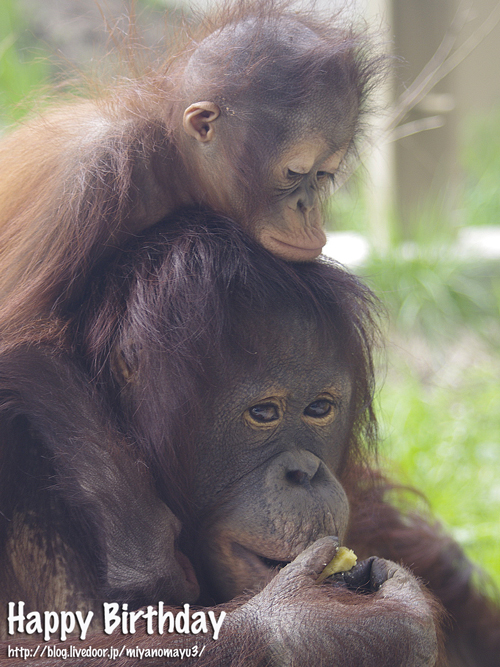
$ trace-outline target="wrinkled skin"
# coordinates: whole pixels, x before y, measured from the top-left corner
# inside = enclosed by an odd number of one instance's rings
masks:
[[[272,253],[289,261],[310,261],[319,255],[326,241],[321,205],[346,155],[358,140],[366,98],[380,69],[380,57],[372,51],[367,34],[344,22],[335,10],[329,18],[284,2],[235,0],[225,4],[175,52],[160,54],[165,64],[143,68],[142,57],[133,63],[133,39],[130,46],[134,73],[126,72],[96,97],[100,85],[92,86],[89,98],[57,103],[1,139],[0,146],[0,325],[2,340],[15,346],[24,331],[27,337],[46,319],[57,329],[56,319],[77,306],[90,283],[93,269],[105,267],[132,236],[187,208],[207,209],[227,217]]]
[[[290,269],[226,221],[201,228],[197,212],[183,216],[181,231],[162,226],[143,239],[97,285],[75,321],[72,352],[80,361],[51,346],[21,346],[0,355],[0,389],[4,464],[1,479],[3,533],[13,537],[2,544],[4,601],[25,599],[29,610],[96,609],[110,597],[134,605],[192,601],[207,607],[219,601],[228,615],[218,639],[210,642],[199,666],[321,664],[433,665],[436,648],[435,626],[439,617],[413,577],[398,566],[373,558],[363,562],[349,580],[316,583],[317,576],[345,540],[350,510],[342,484],[356,445],[356,421],[366,409],[369,385],[361,379],[369,370],[364,338],[355,338],[364,320],[356,316],[365,292],[356,280],[337,267],[321,263],[292,268],[281,284],[281,273]],[[88,639],[99,646],[122,645],[131,638],[100,635]],[[167,647],[188,646],[194,638],[175,633],[161,639]],[[139,631],[133,638],[142,648],[158,645],[158,639]],[[190,491],[181,533],[177,517],[185,489]],[[36,526],[36,540],[23,540],[23,526]],[[25,509],[19,530],[11,517]],[[29,581],[32,560],[37,563],[34,582]],[[48,546],[41,554],[37,549],[45,538]]]
[[[199,447],[195,499],[207,520],[199,544],[202,559],[207,565],[212,592],[219,601],[231,599],[245,590],[259,588],[270,580],[277,566],[290,562],[317,539],[329,535],[336,535],[342,540],[346,532],[349,512],[347,498],[337,476],[348,442],[350,423],[350,381],[334,349],[320,353],[310,341],[309,331],[296,322],[291,322],[287,331],[294,331],[292,336],[256,353],[260,370],[244,367],[239,374],[235,366],[235,381],[215,396],[207,411],[212,421],[203,430],[203,441]],[[211,472],[214,468],[219,472],[215,480]]]
[[[257,628],[266,634],[270,645],[271,664],[276,667],[311,664],[311,645],[315,655],[324,655],[335,664],[369,667],[376,665],[404,665],[408,667],[430,667],[436,663],[437,655],[436,633],[431,607],[427,602],[415,578],[405,569],[382,559],[372,559],[367,589],[371,594],[363,595],[333,588],[328,584],[316,585],[316,580],[325,565],[334,555],[337,543],[333,537],[320,539],[280,572],[264,590],[253,598],[236,613],[230,622]],[[304,616],[304,604],[310,604],[310,611]],[[370,637],[369,641],[363,641],[361,637]],[[278,603],[280,612],[275,612]]]
[[[279,316],[271,326],[266,349],[247,349],[220,380],[220,390],[212,392],[205,407],[207,418],[198,447],[194,499],[202,529],[191,556],[208,597],[222,603],[248,591],[259,592],[235,612],[230,612],[220,635],[223,640],[226,632],[247,633],[249,628],[267,645],[266,664],[278,667],[309,664],[311,641],[318,649],[317,655],[329,655],[346,665],[405,665],[415,667],[434,666],[437,656],[437,641],[432,609],[415,578],[402,567],[375,557],[357,566],[356,574],[339,587],[332,579],[318,586],[315,579],[334,555],[347,530],[349,506],[339,478],[347,451],[351,426],[351,381],[336,346],[320,347],[312,338],[310,327],[296,319]],[[134,406],[134,383],[125,388],[129,408]],[[370,637],[370,642],[360,641],[360,636]]]
[[[197,463],[197,506],[204,523],[196,549],[198,574],[218,601],[228,600],[248,590],[260,591],[235,611],[229,610],[218,641],[208,646],[214,661],[200,664],[230,665],[239,652],[234,637],[248,637],[260,646],[268,666],[310,665],[312,641],[317,656],[329,656],[349,667],[378,664],[414,667],[433,666],[436,658],[436,638],[432,610],[414,577],[401,567],[378,558],[358,565],[359,573],[339,588],[331,579],[317,586],[316,578],[333,556],[348,527],[348,502],[337,476],[346,452],[349,433],[350,380],[335,349],[319,350],[298,322],[289,322],[285,332],[281,330],[274,344],[257,355],[257,369],[245,364],[231,385],[213,395]],[[176,545],[179,523],[170,511],[151,494],[142,470],[140,475],[94,405],[79,369],[66,358],[31,349],[9,359],[19,374],[25,365],[36,378],[40,396],[23,397],[21,381],[17,388],[19,413],[25,400],[38,420],[38,430],[71,492],[83,504],[107,505],[107,515],[96,514],[95,556],[105,557],[106,575],[104,599],[135,599],[134,586],[151,600],[155,588],[168,603],[196,601],[197,584],[192,568]],[[38,516],[37,528],[48,549],[42,561],[31,536],[25,543],[27,522],[10,526],[21,550],[9,552],[19,567],[25,560],[39,564],[39,572],[31,565],[25,581],[5,590],[6,599],[26,599],[29,609],[91,608],[98,612],[99,583],[86,580],[96,561],[87,566],[64,548],[56,561],[50,555],[72,533],[66,522],[73,520],[59,497],[48,488],[36,458],[25,458],[23,465],[31,477],[42,474],[41,486],[18,489],[29,514]],[[46,407],[45,396],[57,393],[59,410],[53,412]],[[76,447],[70,459],[65,459],[64,444],[71,439]],[[147,648],[149,639],[139,633],[135,640]],[[182,637],[173,636],[173,646],[185,645]],[[60,519],[55,522],[53,508],[57,503]],[[89,638],[92,646],[104,639]],[[67,664],[85,664],[75,659]]]
[[[327,239],[323,228],[322,201],[327,194],[353,137],[343,136],[343,145],[338,145],[340,127],[331,127],[322,134],[304,130],[304,134],[298,134],[272,158],[262,178],[263,188],[260,195],[263,205],[254,212],[249,210],[236,185],[231,182],[231,173],[220,157],[227,139],[223,120],[219,120],[219,110],[216,104],[203,102],[189,106],[184,115],[184,129],[190,137],[203,146],[202,151],[196,143],[187,143],[186,148],[192,155],[207,182],[206,189],[215,193],[209,200],[210,205],[217,210],[226,211],[239,220],[264,247],[277,256],[290,261],[309,261],[319,256]],[[211,183],[211,176],[226,172],[217,189]],[[210,111],[207,121],[206,112],[207,107]]]
[[[256,221],[256,238],[266,248],[278,256],[291,261],[302,261],[312,259],[319,255],[327,240],[323,228],[321,205],[321,194],[327,194],[328,188],[333,181],[347,149],[343,147],[333,153],[329,148],[328,142],[321,137],[312,137],[301,142],[284,153],[271,170],[271,179],[280,195],[276,197],[274,210],[270,207],[267,223],[265,217]]]
[[[339,81],[346,73],[333,75],[326,64],[322,82],[310,83],[306,98],[297,97],[294,105],[287,107],[282,98],[290,94],[285,81],[291,74],[280,64],[303,57],[323,43],[321,37],[301,22],[288,19],[277,22],[272,20],[259,24],[251,19],[215,32],[200,43],[190,58],[184,74],[184,89],[189,104],[183,111],[181,145],[203,182],[208,204],[214,210],[226,213],[236,220],[269,251],[288,261],[310,261],[318,256],[326,242],[321,205],[333,182],[344,156],[353,143],[361,110],[356,84],[339,89]],[[210,85],[214,65],[237,84],[220,93]],[[238,164],[250,164],[254,180],[249,197],[238,180]],[[248,151],[248,143],[260,142],[260,152]],[[236,155],[237,163],[232,165],[227,155]],[[255,33],[263,44],[255,47]],[[266,57],[270,58],[269,65],[261,66]],[[249,67],[252,50],[255,63]],[[247,83],[238,86],[240,78]]]

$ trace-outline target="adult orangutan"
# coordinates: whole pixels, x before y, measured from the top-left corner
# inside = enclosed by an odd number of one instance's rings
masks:
[[[268,247],[290,259],[309,259],[318,255],[324,242],[318,200],[347,150],[352,147],[367,91],[378,61],[367,53],[367,41],[339,22],[289,9],[284,2],[237,0],[223,8],[177,52],[169,54],[156,70],[147,70],[137,79],[125,78],[100,97],[59,106],[19,128],[0,143],[0,314],[1,350],[10,349],[48,334],[53,341],[65,336],[68,316],[77,307],[94,268],[105,266],[125,240],[182,206],[203,205],[229,214]],[[70,416],[78,414],[83,422],[95,422],[96,441],[86,446],[101,463],[96,473],[87,467],[85,446],[73,460],[75,472],[88,470],[92,481],[83,485],[66,473],[65,482],[84,503],[107,505],[106,515],[114,529],[101,525],[108,546],[105,567],[109,595],[123,587],[140,597],[153,580],[172,577],[175,565],[156,562],[156,556],[165,552],[163,541],[178,532],[178,521],[165,506],[156,532],[152,526],[124,551],[121,541],[130,521],[140,522],[145,506],[156,505],[155,496],[140,477],[133,479],[134,493],[127,497],[129,467],[113,451],[105,455],[108,427],[102,414],[92,409],[94,399],[80,378],[79,389],[72,393],[69,387],[78,385],[78,359],[52,360],[19,358],[7,353],[2,357],[11,392],[15,392],[14,376],[21,382],[38,368],[41,386],[65,398],[66,413],[48,415],[43,432],[52,443],[66,426],[66,438],[72,438],[76,427]],[[184,584],[183,567],[169,594]],[[138,559],[146,564],[140,576],[135,570]],[[56,379],[73,374],[74,385]],[[23,448],[15,448],[5,456],[15,458]],[[104,503],[112,488],[114,501]]]
[[[427,523],[403,516],[382,498],[388,484],[370,467],[367,450],[374,436],[372,345],[374,332],[372,295],[357,279],[335,265],[322,262],[291,264],[271,255],[231,222],[206,212],[191,212],[166,221],[140,238],[105,270],[96,272],[57,345],[48,335],[0,355],[1,420],[4,463],[2,469],[2,593],[6,601],[25,601],[25,610],[100,610],[102,601],[116,600],[130,607],[197,600],[205,609],[217,601],[227,613],[216,639],[176,633],[148,636],[139,613],[135,635],[92,635],[83,642],[71,640],[77,647],[205,647],[197,665],[439,665],[439,607],[406,568],[381,558],[389,556],[415,570],[453,616],[452,652],[456,665],[496,665],[499,656],[499,610],[473,589],[469,565],[456,545]],[[335,552],[339,541],[354,546],[363,563],[345,580],[316,584],[317,575]],[[89,665],[88,659],[72,655],[69,665]],[[152,536],[158,545],[149,553],[143,546]],[[34,665],[55,664],[39,656]],[[123,655],[115,664],[134,665]],[[11,640],[17,645],[25,635],[19,632]],[[91,661],[98,667],[110,659]]]
[[[239,0],[223,5],[202,31],[189,38],[181,50],[168,56],[157,69],[150,69],[137,78],[124,78],[99,97],[60,106],[22,126],[0,143],[0,328],[6,343],[8,334],[16,340],[37,319],[61,314],[68,305],[77,302],[92,267],[109,257],[126,239],[182,207],[199,205],[226,214],[272,252],[288,260],[309,260],[319,255],[325,242],[320,209],[321,195],[326,192],[346,153],[353,147],[368,90],[379,67],[379,59],[370,54],[366,37],[340,22],[272,0]]]

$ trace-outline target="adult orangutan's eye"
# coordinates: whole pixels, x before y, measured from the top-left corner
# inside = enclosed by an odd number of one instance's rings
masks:
[[[266,403],[262,404],[259,404],[249,409],[248,413],[252,420],[259,423],[267,423],[275,421],[279,419],[279,410],[277,405],[270,403]]]
[[[324,399],[320,399],[315,401],[306,407],[304,411],[304,414],[310,417],[317,418],[325,417],[327,415],[332,411],[333,406],[330,400]]]

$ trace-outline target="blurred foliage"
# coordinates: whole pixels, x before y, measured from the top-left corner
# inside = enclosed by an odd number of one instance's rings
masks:
[[[368,214],[365,181],[366,174],[364,169],[361,165],[336,192],[326,203],[325,218],[327,222],[328,231],[355,231],[368,237],[370,236],[370,232]],[[349,170],[349,163],[345,169]]]
[[[393,236],[392,246],[382,254],[373,251],[363,266],[357,269],[380,298],[388,313],[387,376],[379,395],[382,463],[392,478],[423,491],[431,510],[460,543],[471,558],[488,572],[500,588],[500,359],[500,261],[466,255],[467,248],[457,246],[457,229],[440,223],[438,205],[414,225],[412,242],[402,243],[398,237],[398,221],[391,221]],[[473,118],[467,125],[461,159],[464,176],[464,186],[457,218],[464,225],[500,225],[500,110],[485,117]],[[358,231],[377,245],[372,236],[362,175],[353,177],[329,205],[329,217],[335,219],[335,229]]]
[[[457,329],[470,327],[496,345],[500,344],[500,261],[468,256],[466,247],[457,245],[457,230],[441,224],[439,203],[435,203],[415,224],[411,241],[403,242],[397,221],[391,220],[392,245],[382,254],[373,249],[368,259],[358,271],[367,280],[386,306],[394,329],[405,335],[422,335],[438,344],[456,336]],[[500,109],[493,113],[468,119],[461,154],[461,162],[464,174],[464,187],[457,218],[469,225],[500,225]],[[356,173],[327,205],[327,220],[333,220],[334,230],[353,230],[365,235],[371,242],[373,248],[378,247],[370,223],[363,169]]]
[[[382,255],[372,255],[359,272],[364,276],[390,312],[392,326],[404,335],[419,335],[429,338],[438,345],[441,340],[445,343],[456,336],[457,329],[470,327],[494,343],[500,342],[498,327],[500,323],[500,263],[489,261],[465,261],[457,256],[452,246],[403,244]]]
[[[461,162],[465,175],[465,184],[462,202],[462,212],[464,225],[483,225],[500,224],[500,108],[485,116],[471,117],[465,127],[464,138],[464,145]]]
[[[15,0],[0,0],[0,121],[5,124],[21,117],[29,106],[29,95],[46,80],[50,71],[48,62],[40,46],[35,44],[35,40],[32,34],[27,30]]]
[[[382,450],[388,471],[399,480],[423,491],[432,511],[462,545],[469,556],[489,573],[500,588],[500,386],[498,379],[500,372],[500,261],[467,256],[457,243],[452,229],[446,237],[435,213],[419,220],[412,243],[396,243],[383,255],[372,254],[360,271],[386,306],[389,317],[388,374],[379,396],[381,418]],[[462,157],[465,181],[460,218],[465,224],[490,225],[500,222],[500,116],[499,112],[473,121],[468,125]]]
[[[500,390],[498,382],[500,363],[485,362],[456,373],[446,382],[423,383],[414,372],[392,356],[389,378],[379,396],[382,427],[382,449],[389,462],[385,467],[401,481],[421,490],[428,499],[432,512],[445,524],[473,560],[493,576],[496,583],[500,588],[499,528],[500,508]],[[400,368],[394,372],[396,362]]]

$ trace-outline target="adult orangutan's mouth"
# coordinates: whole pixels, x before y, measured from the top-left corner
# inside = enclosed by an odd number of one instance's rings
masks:
[[[262,561],[267,568],[273,569],[280,570],[287,565],[291,561],[285,561],[275,560],[256,554],[258,558]]]
[[[237,543],[233,543],[232,546],[233,553],[239,558],[246,562],[251,569],[258,572],[267,577],[271,573],[281,569],[291,562],[291,559],[276,559],[265,556],[255,552]]]

